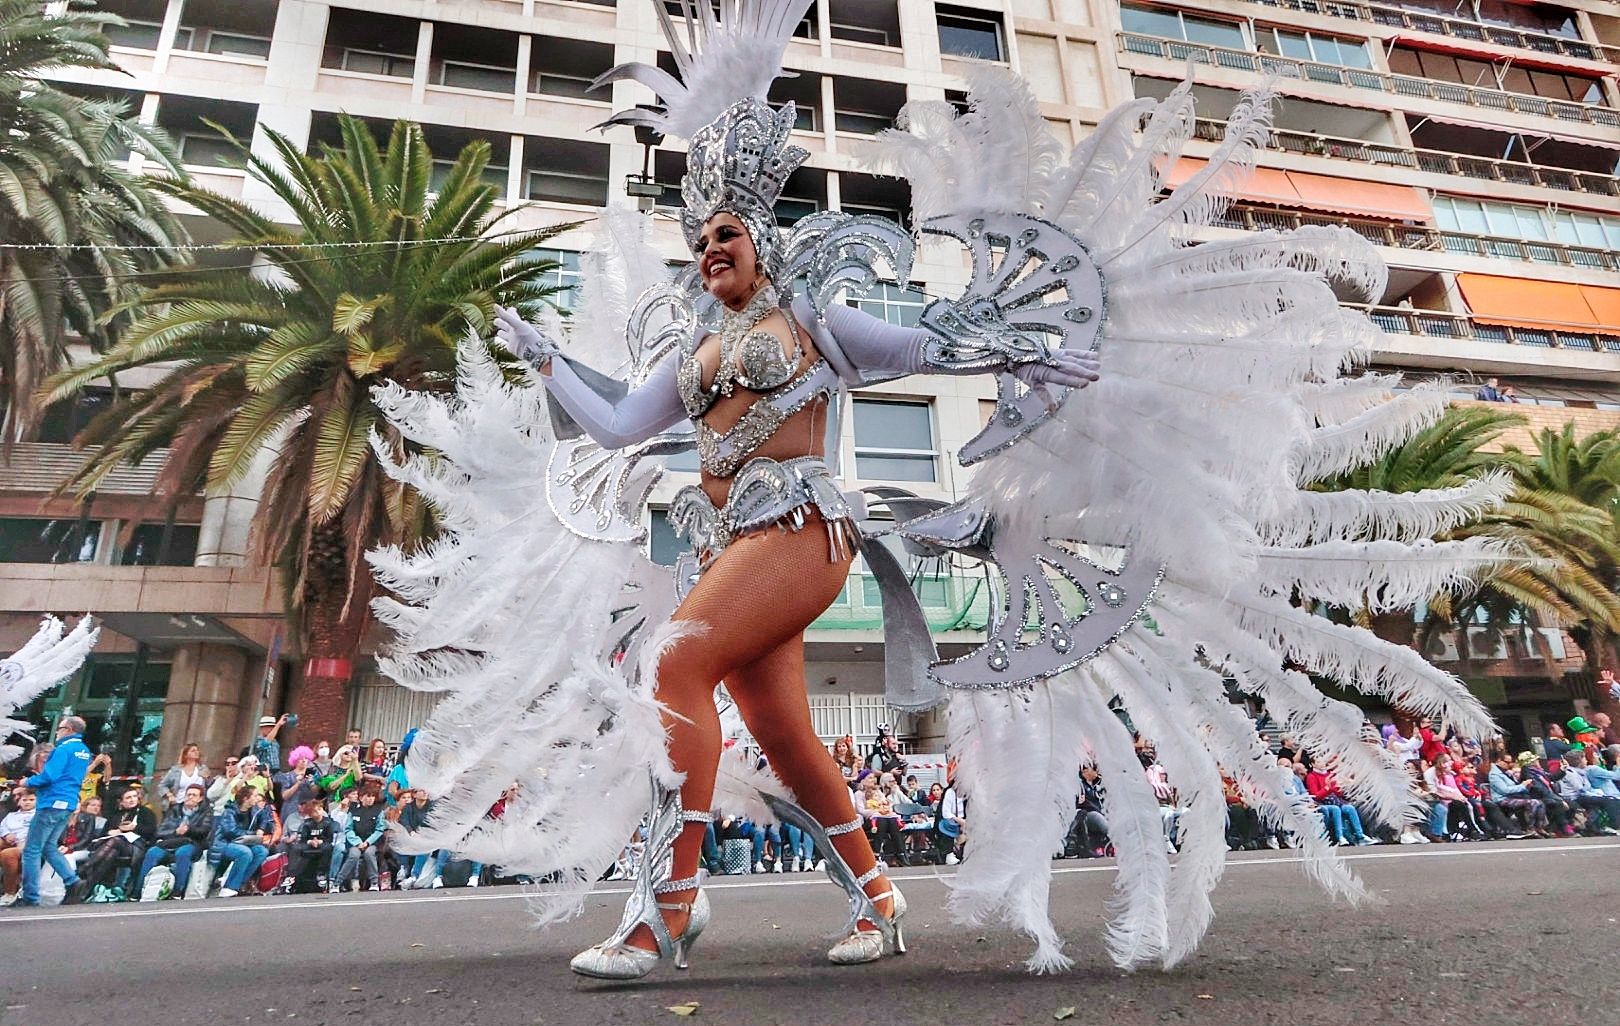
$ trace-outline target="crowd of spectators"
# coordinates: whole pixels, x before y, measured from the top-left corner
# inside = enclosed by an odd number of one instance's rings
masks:
[[[0,800],[0,907],[39,904],[53,874],[63,903],[177,899],[264,893],[301,893],[480,885],[485,867],[454,859],[448,850],[413,856],[394,852],[388,825],[396,821],[407,832],[419,829],[433,809],[430,795],[409,785],[403,763],[410,737],[395,757],[381,738],[366,744],[354,729],[336,749],[326,741],[294,747],[283,759],[278,737],[290,718],[264,718],[250,746],[211,769],[198,745],[187,744],[150,794],[138,779],[114,787],[106,774],[92,772],[93,761],[82,741],[83,722],[64,716],[53,744],[36,746],[23,780],[8,783]]]
[[[188,744],[150,793],[136,780],[114,790],[82,742],[83,721],[65,716],[52,745],[37,746],[26,777],[0,791],[0,906],[40,904],[42,874],[55,873],[65,904],[252,894],[478,886],[492,871],[444,850],[409,856],[392,850],[390,824],[409,834],[422,828],[433,811],[432,795],[410,786],[403,760],[413,736],[409,733],[396,758],[381,738],[364,745],[355,730],[334,750],[328,742],[294,747],[283,762],[278,735],[289,720],[265,718],[253,743],[212,771],[198,746]],[[1415,821],[1381,822],[1343,791],[1333,769],[1285,734],[1273,744],[1276,763],[1290,774],[1290,792],[1320,814],[1323,836],[1334,845],[1449,843],[1476,840],[1620,834],[1620,740],[1606,715],[1547,724],[1538,750],[1511,751],[1501,742],[1441,734],[1427,718],[1367,732],[1411,777],[1411,794],[1423,814]],[[967,804],[953,784],[953,772],[924,786],[910,769],[894,734],[884,727],[864,758],[847,735],[828,750],[850,788],[851,816],[859,818],[884,865],[955,864],[967,853]],[[703,863],[711,874],[808,872],[825,867],[812,837],[791,824],[765,824],[717,814],[704,844]],[[1105,781],[1093,765],[1081,766],[1078,806],[1059,858],[1110,856]],[[1226,840],[1232,850],[1292,847],[1296,839],[1249,807],[1237,780],[1225,780]],[[1138,738],[1137,751],[1146,780],[1159,801],[1167,850],[1178,849],[1181,796],[1149,740]],[[608,876],[632,872],[638,845],[631,844]],[[500,816],[505,797],[489,813]]]
[[[1292,774],[1289,793],[1312,804],[1320,817],[1323,835],[1333,845],[1416,844],[1551,837],[1620,835],[1620,739],[1606,714],[1546,724],[1541,750],[1512,752],[1501,739],[1482,740],[1441,733],[1428,718],[1420,718],[1403,730],[1396,723],[1368,729],[1368,739],[1387,751],[1392,762],[1404,765],[1411,778],[1411,795],[1421,814],[1417,821],[1382,822],[1344,793],[1331,765],[1319,762],[1292,737],[1282,735],[1273,747],[1278,765]],[[1100,857],[1113,854],[1107,835],[1104,783],[1092,766],[1081,767],[1082,789],[1061,857]],[[1297,840],[1247,805],[1236,780],[1224,779],[1227,810],[1226,841],[1231,850],[1293,847]],[[1148,783],[1160,801],[1167,850],[1177,851],[1180,798],[1150,743],[1139,736],[1136,749]]]

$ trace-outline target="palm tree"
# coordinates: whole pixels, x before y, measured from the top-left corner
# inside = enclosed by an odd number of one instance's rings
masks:
[[[87,11],[79,0],[52,14],[39,0],[0,0],[0,153],[0,263],[0,444],[6,449],[33,429],[41,409],[33,401],[40,383],[67,364],[69,329],[101,351],[128,319],[103,320],[103,315],[129,296],[130,275],[159,266],[182,234],[159,194],[121,165],[131,150],[147,155],[163,173],[180,174],[172,149],[160,131],[136,123],[123,104],[75,97],[41,80],[40,74],[58,68],[112,68],[104,27],[124,23],[115,16]]]
[[[1544,428],[1537,436],[1534,456],[1510,450],[1516,476],[1524,490],[1563,495],[1580,504],[1579,518],[1567,519],[1558,525],[1567,533],[1582,525],[1581,537],[1592,541],[1579,547],[1588,576],[1585,584],[1594,599],[1613,595],[1620,586],[1620,430],[1595,432],[1577,440],[1572,422],[1559,430]],[[1571,624],[1571,633],[1584,651],[1589,672],[1615,664],[1615,621],[1606,622],[1599,616],[1586,616]],[[1614,705],[1606,694],[1595,696],[1605,707]],[[1620,714],[1620,709],[1611,709],[1611,715]]]
[[[1620,598],[1614,593],[1611,569],[1620,551],[1612,514],[1583,500],[1589,492],[1569,492],[1564,485],[1574,478],[1535,473],[1536,460],[1515,449],[1491,453],[1506,430],[1524,422],[1518,415],[1483,407],[1452,407],[1434,424],[1373,463],[1321,483],[1323,489],[1360,488],[1402,493],[1431,488],[1453,488],[1502,467],[1512,471],[1516,486],[1506,504],[1439,536],[1442,541],[1488,536],[1537,557],[1536,562],[1500,567],[1482,578],[1478,589],[1460,599],[1444,592],[1429,599],[1421,623],[1408,613],[1391,613],[1368,618],[1379,634],[1389,640],[1422,646],[1436,631],[1459,624],[1483,623],[1499,628],[1523,620],[1527,614],[1546,626],[1590,626],[1608,632],[1620,627]]]
[[[276,223],[240,201],[176,181],[160,187],[232,229],[253,262],[225,268],[177,265],[128,304],[136,320],[102,360],[56,379],[52,399],[108,374],[155,364],[165,369],[151,388],[119,400],[86,428],[78,441],[105,446],[90,457],[69,486],[84,494],[117,465],[167,448],[158,488],[171,500],[200,488],[217,495],[237,484],[266,449],[277,454],[270,466],[255,524],[255,554],[277,565],[307,663],[301,700],[308,729],[340,731],[346,724],[345,683],[368,621],[372,583],[362,553],[382,543],[417,544],[432,531],[417,495],[386,477],[369,447],[373,437],[398,454],[406,446],[373,402],[373,389],[387,383],[415,391],[453,388],[457,345],[464,337],[488,335],[497,303],[532,311],[556,290],[544,280],[557,264],[534,257],[533,248],[571,225],[536,231],[504,231],[496,189],[481,180],[491,149],[481,140],[464,148],[435,195],[429,191],[433,160],[419,125],[395,122],[384,153],[363,121],[342,117],[340,144],[309,156],[278,132],[266,132],[278,163],[241,149],[249,171],[291,211],[294,224]]]

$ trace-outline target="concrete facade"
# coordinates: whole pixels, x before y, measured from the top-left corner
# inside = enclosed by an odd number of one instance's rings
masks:
[[[1534,5],[1320,3],[1315,0],[1200,0],[1122,4],[1113,0],[820,0],[786,58],[799,77],[778,85],[804,111],[797,140],[813,154],[787,192],[800,206],[896,211],[906,203],[903,189],[859,170],[858,147],[908,100],[953,98],[973,60],[993,57],[1026,75],[1059,139],[1077,143],[1110,107],[1134,96],[1161,96],[1194,66],[1202,119],[1187,154],[1208,155],[1235,92],[1277,74],[1279,131],[1259,164],[1302,188],[1297,196],[1243,195],[1212,236],[1297,223],[1346,223],[1382,247],[1392,275],[1371,313],[1390,334],[1376,365],[1455,377],[1462,398],[1487,374],[1515,383],[1538,422],[1573,417],[1586,429],[1620,423],[1620,314],[1550,310],[1483,313],[1466,291],[1500,279],[1590,290],[1596,304],[1620,296],[1620,193],[1613,174],[1620,151],[1620,94],[1615,81],[1620,11],[1600,0]],[[132,21],[113,53],[128,75],[76,72],[62,76],[73,88],[124,95],[148,119],[175,134],[198,182],[275,210],[266,192],[222,159],[201,119],[221,121],[266,154],[270,128],[305,146],[328,137],[336,113],[420,121],[441,158],[476,138],[493,145],[492,174],[523,227],[590,219],[604,202],[625,203],[624,182],[645,166],[666,186],[679,180],[679,148],[644,152],[628,129],[588,131],[611,111],[651,99],[639,85],[618,83],[610,96],[584,95],[583,82],[616,62],[657,60],[661,39],[646,0],[594,3],[561,0],[106,0],[101,6]],[[173,654],[159,760],[194,734],[212,748],[242,744],[251,715],[266,700],[259,688],[281,601],[262,570],[243,566],[254,499],[250,488],[184,511],[199,531],[193,568],[161,568],[184,579],[170,582],[101,560],[78,566],[0,566],[0,628],[20,627],[39,610],[193,614],[223,634],[150,631],[140,641]],[[981,425],[994,395],[987,378],[914,378],[858,393],[844,411],[837,455],[851,486],[894,482],[948,500],[967,484],[952,455]],[[882,642],[857,572],[846,595],[811,634],[809,685],[820,731],[868,735],[878,721],[900,722],[880,706]],[[0,516],[74,515],[40,500],[62,471],[57,451],[40,442],[16,456],[26,487],[0,491]],[[393,737],[421,708],[361,675],[355,717],[364,731]],[[914,293],[895,299],[896,314],[964,280],[957,254],[934,244],[920,251]],[[904,403],[929,443],[888,447],[858,435],[864,414],[899,415],[880,401]],[[939,586],[945,645],[973,643],[972,581]],[[685,258],[673,217],[659,218],[657,236],[669,259]],[[921,481],[862,475],[862,467],[909,467]],[[653,499],[656,507],[693,477],[674,472]],[[903,723],[924,746],[938,737],[935,722]],[[584,244],[590,225],[556,240],[564,256]],[[1377,196],[1410,199],[1410,211],[1377,207]],[[138,518],[104,495],[92,507]],[[221,239],[220,228],[196,224],[199,239]],[[1344,199],[1371,189],[1372,206]],[[132,502],[143,488],[137,477],[124,490]]]

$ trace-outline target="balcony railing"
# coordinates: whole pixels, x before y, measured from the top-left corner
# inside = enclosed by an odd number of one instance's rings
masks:
[[[1323,0],[1248,0],[1259,5],[1410,29],[1471,41],[1487,43],[1582,59],[1620,61],[1620,48],[1608,47],[1578,39],[1499,26],[1385,5]]]
[[[1556,348],[1598,353],[1620,353],[1620,328],[1613,334],[1579,328],[1561,329],[1556,328],[1536,329],[1481,323],[1464,314],[1393,307],[1362,308],[1376,324],[1386,332],[1432,338],[1467,340],[1545,348]]]
[[[1314,62],[1122,31],[1118,37],[1122,52],[1169,59],[1182,64],[1188,60],[1213,66],[1396,95],[1456,103],[1490,110],[1509,111],[1552,118],[1561,121],[1620,127],[1620,111],[1596,105],[1562,101],[1462,84]]]
[[[1375,244],[1395,248],[1441,252],[1608,271],[1620,271],[1620,251],[1571,246],[1553,242],[1530,241],[1441,230],[1424,226],[1233,204],[1212,223],[1216,226],[1244,230],[1288,230],[1307,225],[1347,227]]]
[[[1269,148],[1286,152],[1350,160],[1362,163],[1401,167],[1442,174],[1608,196],[1620,195],[1620,179],[1614,175],[1589,172],[1432,150],[1414,149],[1388,144],[1275,128],[1268,143]],[[1195,138],[1218,143],[1224,136],[1227,123],[1214,119],[1197,119]]]

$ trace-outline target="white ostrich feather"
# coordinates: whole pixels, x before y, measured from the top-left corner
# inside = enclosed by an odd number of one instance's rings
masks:
[[[661,112],[624,111],[609,120],[614,123],[648,125],[671,137],[689,138],[737,101],[750,97],[764,99],[772,82],[782,73],[781,60],[796,28],[814,0],[673,0],[685,24],[678,24],[662,1],[655,6],[660,26],[671,50],[678,78],[652,65],[633,63],[619,65],[598,77],[592,88],[620,80],[635,80],[655,91],[663,108]]]
[[[1270,544],[1282,546],[1300,545],[1318,539],[1386,539],[1411,543],[1429,539],[1475,519],[1505,502],[1516,488],[1510,474],[1498,470],[1456,487],[1409,493],[1354,489],[1332,492],[1299,491],[1287,511],[1258,525],[1260,536]]]
[[[1356,541],[1335,540],[1295,547],[1267,546],[1256,549],[1256,582],[1270,591],[1286,596],[1296,592],[1306,598],[1353,609],[1365,607],[1374,614],[1411,608],[1438,593],[1470,591],[1477,576],[1505,566],[1524,564],[1527,555],[1492,538],[1471,538],[1455,541],[1436,542],[1425,539],[1409,543],[1392,540]]]
[[[1062,942],[1050,922],[1047,905],[1050,879],[1050,854],[1060,848],[1074,815],[1079,787],[1078,768],[1083,758],[1085,713],[1081,693],[1092,686],[1079,675],[1063,675],[1034,690],[1011,692],[973,692],[952,697],[947,710],[948,746],[958,757],[956,785],[975,809],[998,809],[998,837],[1019,837],[1019,843],[978,845],[953,879],[949,904],[953,916],[965,923],[982,924],[999,919],[1029,934],[1038,944],[1027,965],[1034,972],[1053,972],[1068,968],[1072,961],[1062,953]],[[1052,773],[1052,767],[1068,765],[1068,773]]]
[[[64,625],[57,617],[48,615],[42,618],[39,628],[22,647],[10,656],[0,660],[0,764],[11,761],[22,751],[20,746],[5,743],[14,735],[29,736],[33,727],[29,722],[12,718],[14,713],[76,672],[84,662],[99,638],[99,627],[90,615],[82,616],[71,632],[65,632]]]
[[[1396,393],[1391,399],[1344,421],[1314,429],[1300,453],[1298,478],[1302,483],[1319,480],[1373,462],[1385,452],[1407,441],[1437,421],[1444,413],[1448,400],[1444,393],[1434,389],[1418,388]]]

